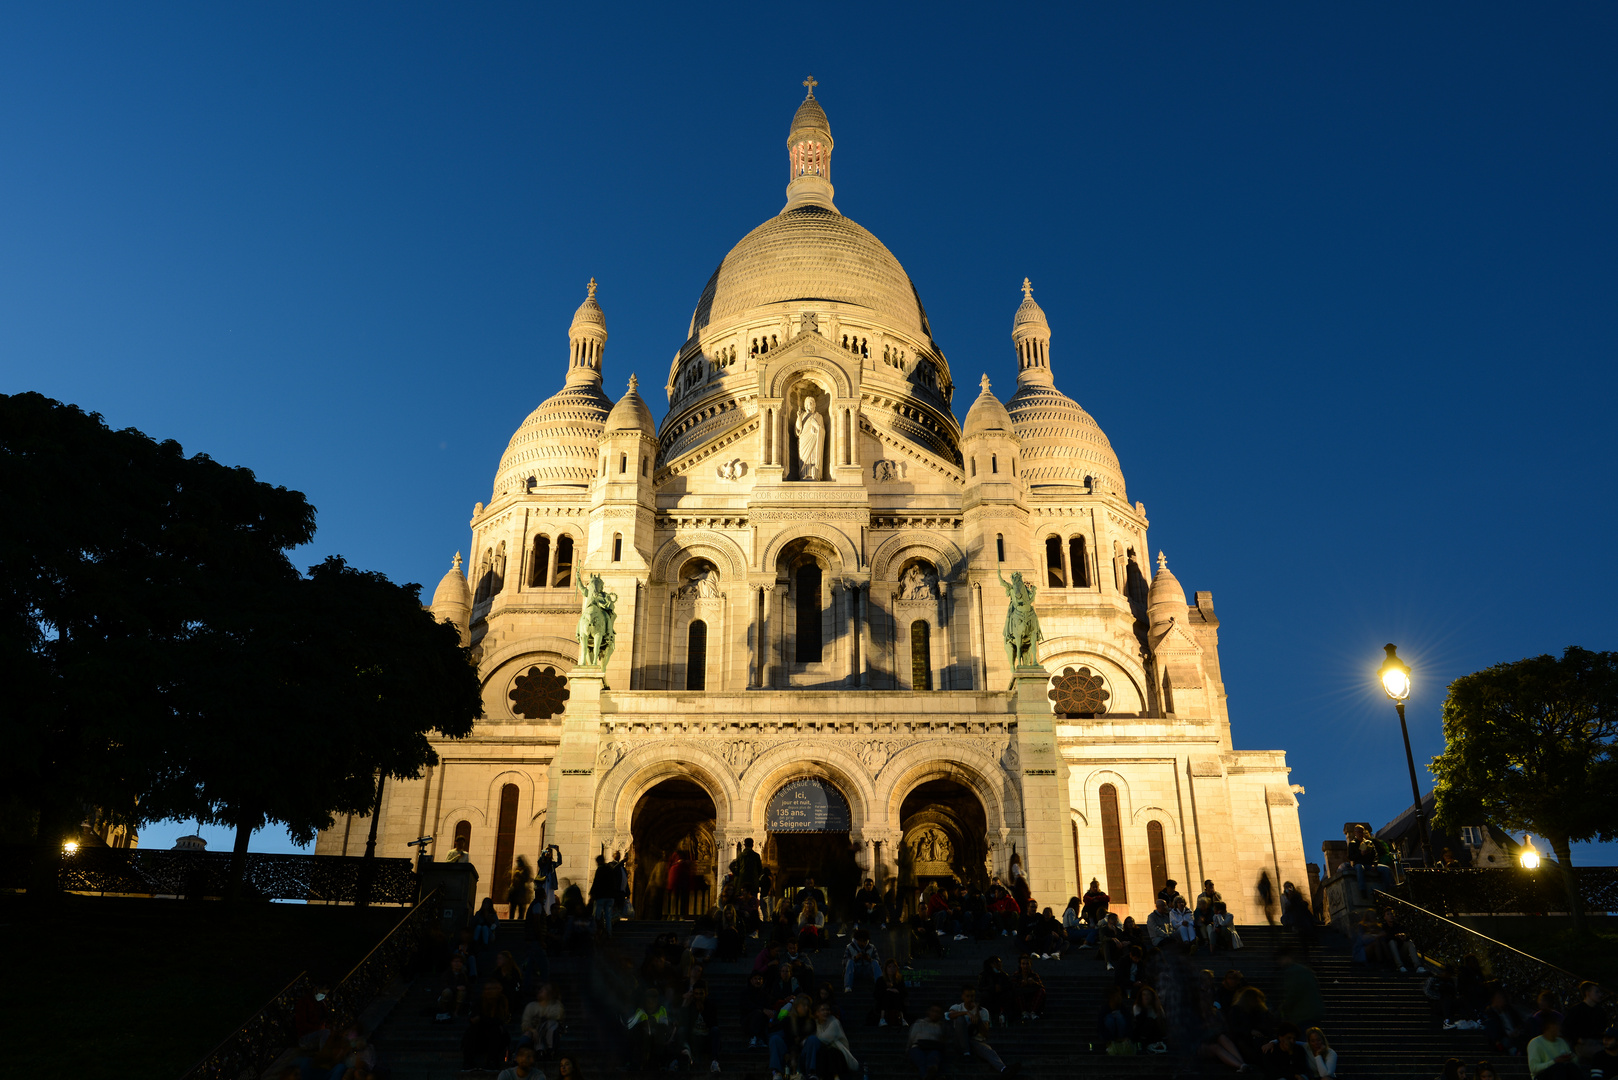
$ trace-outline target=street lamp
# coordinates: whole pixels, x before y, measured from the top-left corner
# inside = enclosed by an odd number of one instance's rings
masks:
[[[1400,721],[1414,802],[1414,813],[1419,826],[1425,865],[1431,868],[1434,864],[1430,835],[1422,806],[1422,801],[1405,718],[1405,702],[1411,691],[1410,668],[1397,657],[1395,644],[1385,645],[1386,657],[1378,673],[1385,693],[1395,704]]]
[[[1537,869],[1540,864],[1540,856],[1533,844],[1531,836],[1525,836],[1525,848],[1519,855],[1520,865],[1525,869],[1532,870]]]

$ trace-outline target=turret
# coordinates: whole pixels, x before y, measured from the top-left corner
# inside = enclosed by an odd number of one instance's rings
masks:
[[[789,156],[789,183],[786,190],[788,200],[783,212],[811,205],[837,210],[833,203],[834,189],[830,181],[830,160],[834,144],[825,112],[814,95],[814,87],[818,84],[811,74],[803,83],[809,92],[793,117],[787,141]]]
[[[570,345],[570,358],[567,379],[568,384],[586,382],[600,384],[604,350],[608,335],[603,311],[595,299],[597,285],[592,276],[587,286],[587,297],[576,311],[569,331]]]
[[[1031,281],[1026,277],[1022,285],[1024,297],[1014,316],[1013,338],[1019,364],[1018,381],[1019,388],[1029,384],[1053,385],[1049,356],[1051,330],[1043,310],[1033,299]]]
[[[440,621],[453,623],[460,632],[461,644],[465,647],[469,642],[469,629],[471,605],[471,590],[462,568],[462,554],[456,551],[451,567],[443,577],[435,590],[430,609],[434,617]]]
[[[649,408],[638,393],[638,378],[631,374],[625,395],[614,405],[606,421],[600,441],[601,474],[596,483],[591,526],[598,534],[592,538],[592,550],[604,553],[608,561],[616,566],[642,566],[642,554],[651,552],[655,500],[651,478],[657,450],[656,428]],[[614,512],[602,512],[609,507],[619,508]],[[623,511],[632,507],[633,513]]]

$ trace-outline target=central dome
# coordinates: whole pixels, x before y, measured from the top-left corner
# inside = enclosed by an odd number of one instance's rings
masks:
[[[924,309],[911,281],[897,259],[871,232],[831,208],[809,205],[786,211],[753,229],[728,253],[705,287],[694,312],[690,333],[694,338],[710,325],[726,326],[754,309],[780,303],[831,302],[864,309],[871,321],[913,336],[920,342],[930,343],[930,331]]]

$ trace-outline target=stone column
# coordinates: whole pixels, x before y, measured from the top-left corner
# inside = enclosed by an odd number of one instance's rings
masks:
[[[552,761],[548,788],[547,841],[558,844],[565,860],[558,882],[564,888],[569,880],[587,890],[594,857],[598,849],[594,811],[596,788],[595,767],[599,751],[601,714],[600,701],[605,675],[600,667],[576,667],[567,672],[569,697],[563,717],[560,741]]]
[[[860,688],[869,688],[871,684],[871,666],[870,662],[871,640],[871,596],[870,587],[867,582],[860,589],[859,629],[860,635],[859,684]]]
[[[1069,831],[1068,770],[1056,747],[1054,718],[1048,696],[1049,674],[1040,666],[1020,666],[1015,669],[1013,679],[1018,730],[1016,735],[1020,766],[1023,815],[1023,861],[1034,896],[1051,897],[1070,893],[1075,874]]]
[[[1203,874],[1214,881],[1238,923],[1252,922],[1263,917],[1262,909],[1254,900],[1254,882],[1244,880],[1239,859],[1227,779],[1220,756],[1210,755],[1192,755],[1187,762],[1191,804]]]

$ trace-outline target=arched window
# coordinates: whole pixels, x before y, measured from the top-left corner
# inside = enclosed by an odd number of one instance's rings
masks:
[[[567,587],[572,585],[572,575],[574,548],[573,538],[565,533],[558,536],[556,551],[556,568],[553,585],[557,587]]]
[[[453,849],[458,851],[463,859],[468,855],[470,849],[471,831],[471,823],[465,819],[456,823],[453,832]]]
[[[534,537],[531,553],[528,580],[528,587],[542,587],[546,585],[550,552],[550,538],[541,532]]]
[[[494,897],[497,904],[504,902],[509,891],[515,848],[515,836],[519,797],[519,788],[514,784],[507,784],[502,787],[490,896]]]
[[[1086,540],[1083,536],[1074,536],[1068,540],[1069,558],[1069,567],[1074,587],[1090,587],[1089,571]]]
[[[614,534],[612,552],[612,561],[617,562],[621,561],[622,557],[622,538],[621,534]]]
[[[1046,539],[1047,583],[1050,588],[1062,588],[1066,584],[1062,561],[1062,546],[1061,539],[1057,536],[1052,535]]]
[[[797,663],[819,663],[822,659],[821,598],[822,573],[819,564],[811,562],[798,569],[795,582],[796,618],[796,648],[795,655]]]
[[[627,473],[627,454],[621,453],[620,458],[620,474],[624,474]]]
[[[911,627],[911,650],[912,690],[932,690],[932,672],[930,660],[930,626],[925,620],[915,620]]]
[[[1127,889],[1123,861],[1117,792],[1113,784],[1103,784],[1099,790],[1099,794],[1106,874],[1106,890],[1114,903],[1128,904]]]
[[[996,546],[997,562],[1003,563],[1005,560],[1005,548],[1003,534],[996,534]]]
[[[1163,828],[1161,822],[1154,820],[1147,823],[1147,835],[1149,850],[1149,860],[1153,883],[1154,896],[1165,888],[1168,876]]]
[[[695,620],[689,626],[686,674],[686,690],[705,691],[707,627],[703,620]]]

